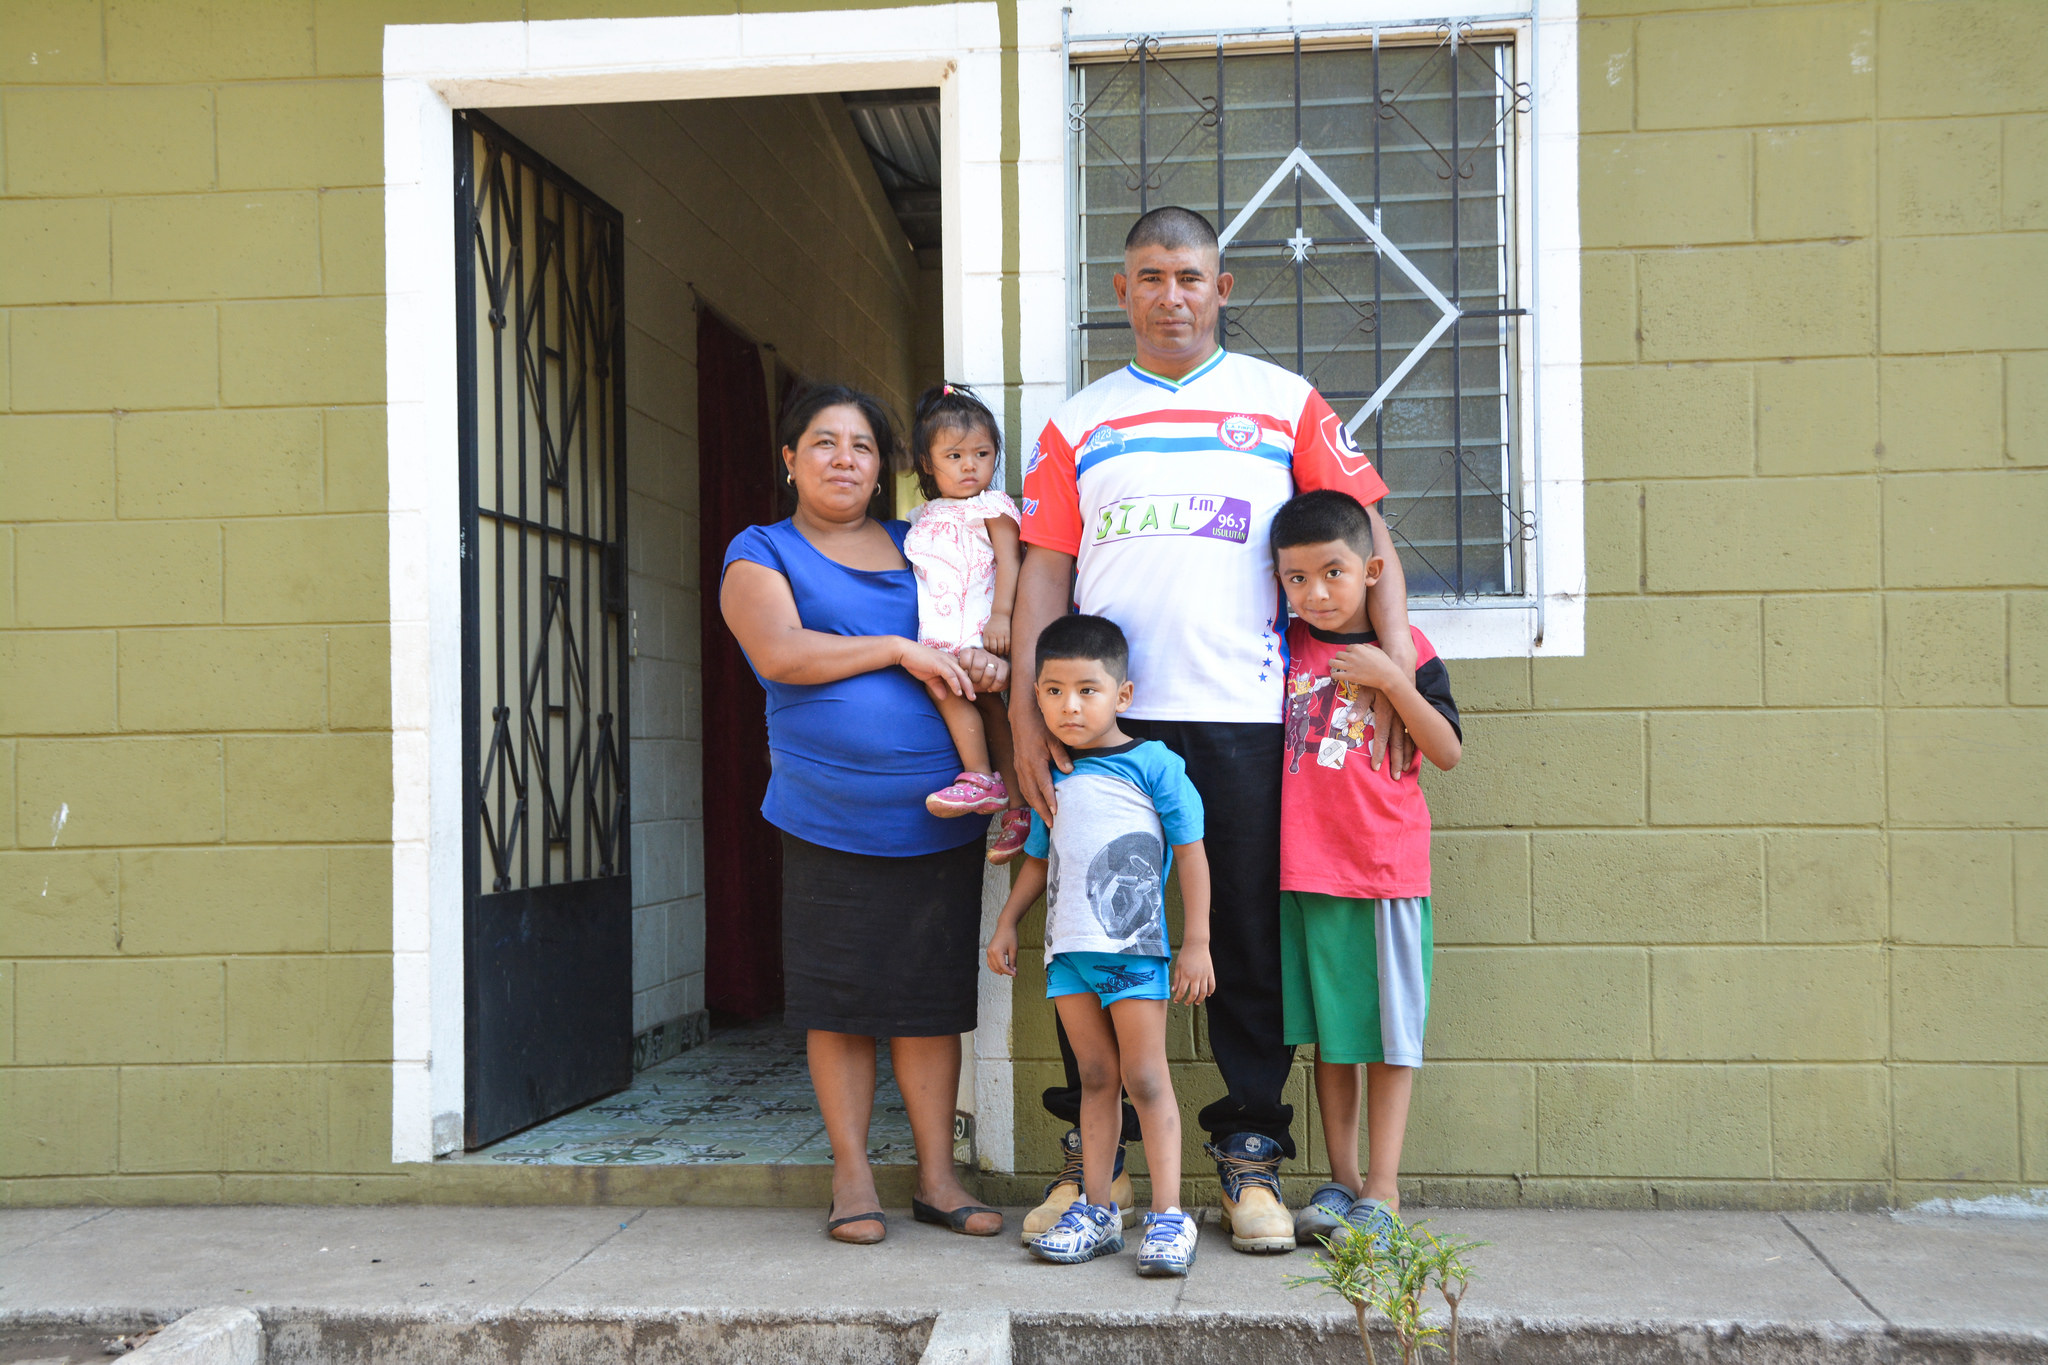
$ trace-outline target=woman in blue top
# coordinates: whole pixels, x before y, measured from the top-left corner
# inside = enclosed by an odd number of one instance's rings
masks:
[[[789,520],[743,531],[726,550],[721,613],[766,689],[772,773],[761,813],[784,834],[783,948],[787,1022],[808,1030],[808,1063],[834,1154],[833,1202],[827,1229],[838,1240],[871,1244],[886,1235],[866,1148],[876,1077],[875,1039],[887,1038],[917,1148],[919,1176],[914,1216],[978,1236],[1001,1232],[1001,1213],[977,1205],[959,1182],[952,1162],[952,1120],[961,1062],[959,1035],[975,1028],[984,820],[935,818],[925,810],[924,795],[949,783],[959,767],[955,746],[923,684],[936,679],[964,697],[1006,683],[1004,661],[975,649],[956,656],[918,645],[915,580],[901,549],[907,523],[874,519],[870,507],[895,444],[891,423],[874,397],[832,385],[800,395],[783,420],[782,455],[797,504]]]

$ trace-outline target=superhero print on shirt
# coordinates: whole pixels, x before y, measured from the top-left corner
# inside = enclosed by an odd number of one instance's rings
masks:
[[[1286,693],[1285,737],[1290,773],[1299,772],[1302,755],[1314,750],[1318,765],[1341,770],[1350,751],[1367,746],[1374,730],[1372,710],[1364,688],[1301,671],[1288,677]]]

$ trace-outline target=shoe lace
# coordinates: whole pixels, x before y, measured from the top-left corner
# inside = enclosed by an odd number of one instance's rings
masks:
[[[1175,1213],[1152,1213],[1146,1215],[1146,1241],[1164,1240],[1170,1241],[1178,1238],[1192,1223],[1187,1212]]]
[[[1093,1208],[1080,1200],[1068,1207],[1051,1231],[1055,1233],[1063,1232],[1078,1234],[1085,1232],[1098,1220],[1090,1215]]]
[[[1056,1187],[1063,1183],[1071,1183],[1079,1186],[1083,1184],[1083,1174],[1082,1155],[1079,1150],[1070,1150],[1067,1155],[1063,1165],[1057,1174],[1045,1187],[1044,1195],[1049,1196]]]
[[[1256,1185],[1268,1188],[1276,1198],[1281,1197],[1281,1188],[1277,1173],[1277,1161],[1264,1161],[1231,1154],[1212,1144],[1205,1144],[1205,1149],[1218,1163],[1221,1181],[1233,1199],[1240,1197],[1245,1185]]]

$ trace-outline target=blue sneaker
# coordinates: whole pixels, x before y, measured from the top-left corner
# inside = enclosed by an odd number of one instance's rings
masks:
[[[1124,1244],[1120,1212],[1116,1205],[1096,1205],[1077,1200],[1062,1215],[1054,1227],[1028,1244],[1032,1254],[1051,1262],[1066,1264],[1079,1263],[1122,1251]]]
[[[1347,1186],[1333,1181],[1321,1185],[1296,1215],[1296,1234],[1298,1245],[1312,1246],[1318,1238],[1329,1239],[1337,1234],[1357,1197]]]
[[[1345,1216],[1344,1222],[1333,1239],[1338,1242],[1347,1241],[1353,1234],[1369,1236],[1374,1252],[1384,1252],[1397,1222],[1396,1218],[1383,1201],[1367,1198],[1360,1198],[1352,1203]]]
[[[1138,1258],[1138,1274],[1148,1277],[1169,1277],[1186,1276],[1195,1259],[1198,1245],[1198,1227],[1195,1218],[1177,1208],[1161,1213],[1144,1214],[1145,1232]]]

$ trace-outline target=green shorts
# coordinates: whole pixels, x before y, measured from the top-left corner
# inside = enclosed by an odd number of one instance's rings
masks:
[[[1371,1062],[1405,1066],[1422,1065],[1433,947],[1431,905],[1428,897],[1385,900],[1347,898],[1308,892],[1282,891],[1280,904],[1281,960],[1286,1044],[1316,1046],[1319,1060],[1339,1064]]]

